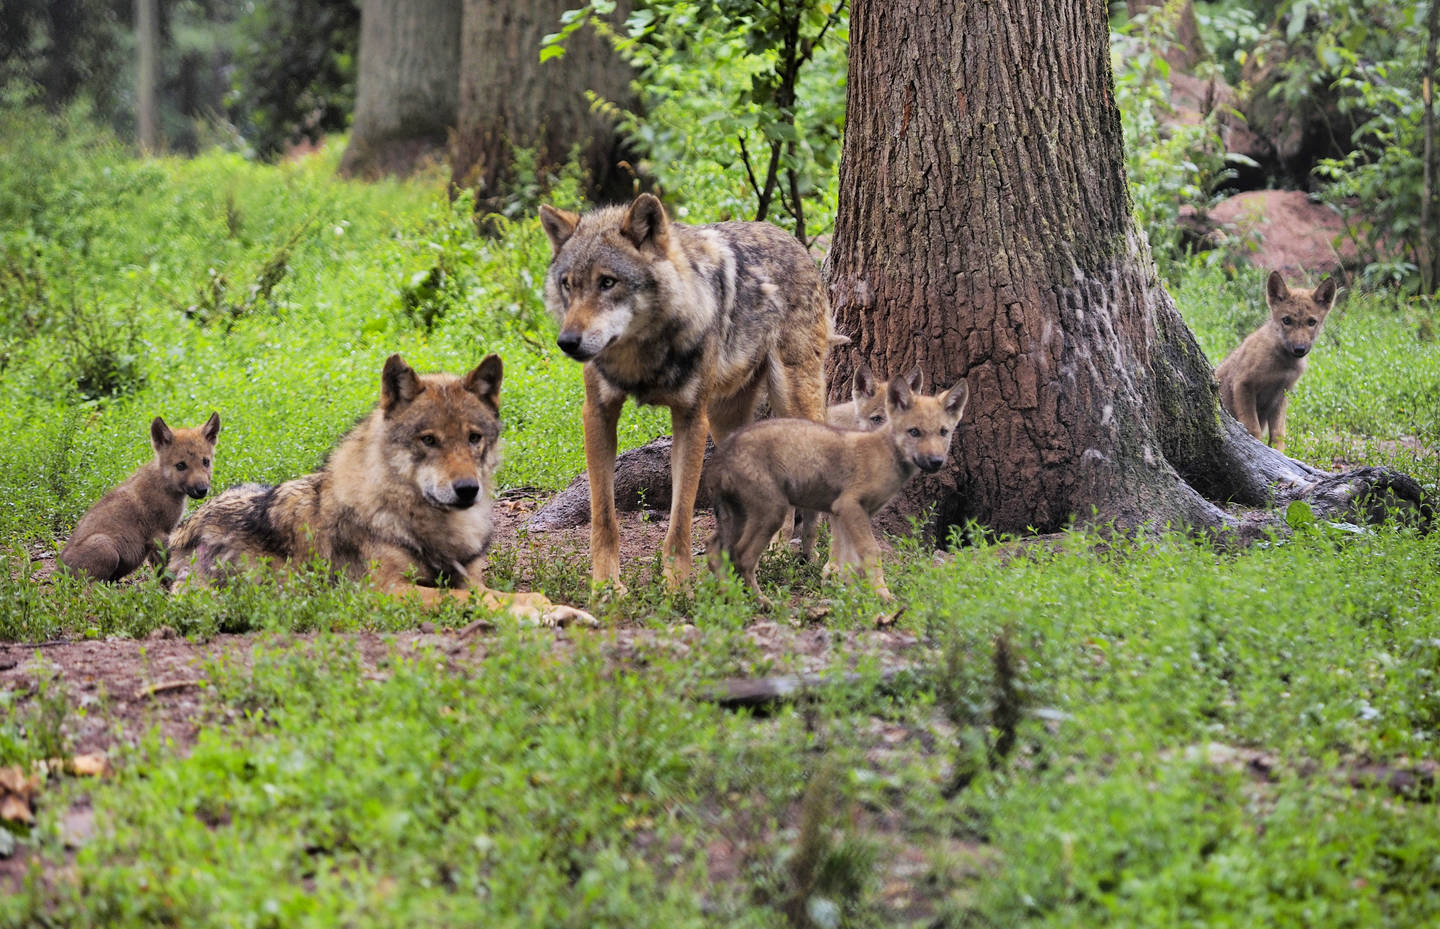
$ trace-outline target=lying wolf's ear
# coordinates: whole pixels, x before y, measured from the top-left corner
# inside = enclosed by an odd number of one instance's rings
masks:
[[[1312,300],[1323,311],[1327,312],[1332,308],[1337,292],[1337,285],[1334,278],[1327,278],[1312,292]]]
[[[662,204],[653,194],[645,193],[636,198],[629,207],[621,224],[621,232],[637,249],[644,250],[649,249],[664,253],[668,248],[668,232],[669,220]]]
[[[922,393],[924,390],[924,382],[925,380],[923,370],[917,365],[906,377],[906,381],[910,389],[914,393]]]
[[[503,371],[503,363],[498,355],[490,354],[474,369],[467,374],[462,381],[462,386],[498,411],[498,400]]]
[[[906,378],[896,377],[890,380],[887,385],[886,401],[887,409],[892,412],[908,410],[913,404],[913,395]]]
[[[381,408],[387,416],[414,400],[423,389],[419,377],[411,367],[403,361],[402,357],[397,353],[387,358],[382,374]]]
[[[969,391],[967,382],[962,379],[950,388],[943,397],[943,407],[947,414],[953,417],[958,421],[961,417],[967,404]]]
[[[548,237],[552,246],[552,254],[557,254],[573,234],[580,220],[580,216],[575,213],[560,210],[548,205],[540,205],[539,212],[542,226]]]
[[[213,446],[216,444],[220,430],[220,419],[218,411],[212,411],[212,413],[203,426],[202,434],[209,444]]]
[[[152,440],[152,446],[157,450],[172,443],[174,439],[174,434],[170,427],[165,423],[162,417],[158,416],[153,419],[150,428],[150,432]]]
[[[876,384],[872,373],[867,364],[862,363],[855,371],[852,378],[852,397],[857,398],[874,396],[876,389]]]
[[[1272,270],[1266,280],[1266,293],[1267,303],[1272,305],[1287,299],[1290,295],[1288,287],[1279,271]]]

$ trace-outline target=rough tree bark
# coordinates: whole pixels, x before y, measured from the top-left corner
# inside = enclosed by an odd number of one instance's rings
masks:
[[[564,56],[541,63],[539,57],[543,36],[559,31],[561,14],[577,5],[569,0],[464,0],[463,34],[461,40],[458,128],[451,156],[453,181],[457,187],[477,190],[477,210],[482,213],[497,212],[513,184],[516,149],[533,150],[538,173],[566,163],[577,147],[587,176],[587,195],[596,202],[617,201],[632,196],[632,175],[619,164],[631,158],[609,117],[592,109],[586,91],[630,109],[635,104],[630,88],[631,70],[594,28],[581,28],[566,41]],[[615,14],[618,23],[628,11],[628,3],[621,3]]]
[[[137,47],[137,68],[136,87],[137,109],[137,141],[142,154],[154,154],[159,148],[159,134],[157,98],[160,34],[158,0],[135,0],[135,27]]]
[[[442,154],[456,120],[458,102],[461,22],[461,0],[362,0],[355,111],[350,140],[339,167],[344,176],[372,178],[387,174],[409,174],[427,155]]]
[[[1416,503],[1421,492],[1413,480],[1374,468],[1333,479],[1258,443],[1218,406],[1213,370],[1164,289],[1132,215],[1110,64],[1105,0],[1008,0],[958,5],[939,0],[903,4],[858,0],[852,6],[850,75],[837,221],[826,273],[838,326],[852,344],[831,354],[831,401],[838,400],[859,360],[886,376],[921,365],[936,388],[968,378],[972,397],[946,471],[908,484],[900,509],[915,514],[936,503],[935,533],[971,519],[1003,532],[1053,531],[1075,518],[1133,526],[1171,523],[1212,528],[1236,523],[1215,501],[1264,506],[1306,492],[1341,509],[1373,488]]]

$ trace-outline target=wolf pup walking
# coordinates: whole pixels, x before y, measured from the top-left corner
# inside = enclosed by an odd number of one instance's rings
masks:
[[[619,574],[619,542],[613,489],[618,419],[626,397],[671,408],[673,436],[670,524],[664,545],[666,582],[673,586],[690,574],[692,514],[708,432],[719,441],[752,420],[759,400],[767,397],[773,415],[820,421],[825,417],[823,360],[832,336],[828,303],[816,266],[802,245],[779,228],[763,222],[730,222],[698,226],[671,222],[659,200],[645,193],[629,204],[578,215],[542,205],[539,216],[554,250],[545,285],[547,307],[562,322],[557,344],[572,358],[586,363],[583,421],[591,502],[592,580],[615,583]],[[802,548],[813,548],[815,520],[806,523]]]
[[[321,558],[334,570],[383,591],[416,596],[428,607],[452,599],[480,598],[489,607],[544,622],[594,621],[586,612],[555,605],[539,593],[503,593],[486,589],[481,581],[492,536],[491,480],[498,463],[500,357],[491,354],[464,377],[441,374],[420,376],[396,354],[389,357],[382,370],[380,404],[339,441],[320,471],[274,486],[250,484],[229,490],[201,508],[171,535],[170,562],[176,588],[206,584],[250,562],[274,567]]]
[[[721,571],[725,554],[763,603],[754,572],[764,549],[783,519],[788,506],[829,513],[832,530],[832,562],[839,566],[853,565],[864,569],[881,597],[890,600],[869,519],[918,471],[935,472],[945,464],[952,435],[968,401],[968,387],[963,380],[934,398],[911,393],[908,379],[896,377],[887,384],[885,393],[888,422],[875,432],[857,432],[796,420],[763,420],[737,432],[715,452],[710,480],[717,529],[706,551],[712,570]]]
[[[220,429],[220,416],[215,411],[201,427],[172,430],[158,415],[149,426],[155,458],[107,493],[82,517],[58,559],[65,568],[101,581],[119,581],[145,561],[157,561],[160,546],[183,516],[186,497],[201,499],[209,492],[213,456]]]
[[[1306,369],[1308,355],[1334,302],[1337,288],[1334,279],[1325,279],[1311,294],[1291,293],[1279,271],[1272,271],[1266,281],[1266,299],[1271,318],[1240,344],[1214,371],[1220,387],[1222,405],[1258,440],[1268,428],[1270,446],[1284,452],[1287,394]]]

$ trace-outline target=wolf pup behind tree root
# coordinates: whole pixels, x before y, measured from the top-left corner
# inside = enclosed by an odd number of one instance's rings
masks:
[[[380,404],[339,441],[320,471],[273,487],[251,484],[231,489],[197,511],[171,535],[170,562],[177,588],[205,583],[233,572],[247,561],[274,566],[322,558],[335,571],[384,591],[417,596],[427,607],[452,599],[480,598],[487,606],[541,622],[594,621],[586,612],[553,604],[540,593],[501,593],[483,587],[482,576],[492,536],[491,479],[498,462],[500,358],[491,354],[464,377],[441,374],[420,376],[397,355],[389,356],[382,371]]]
[[[149,429],[156,457],[102,497],[79,521],[59,559],[63,567],[101,581],[119,581],[146,560],[158,561],[159,548],[184,514],[185,498],[201,499],[208,493],[211,479],[212,460],[220,428],[220,416],[214,411],[203,426],[173,430],[157,415]]]
[[[1271,318],[1251,335],[1215,369],[1215,374],[1220,386],[1222,404],[1257,440],[1267,428],[1270,446],[1284,452],[1287,394],[1305,371],[1308,355],[1335,300],[1337,283],[1332,279],[1324,280],[1311,294],[1291,293],[1278,271],[1272,271],[1266,281],[1266,298]]]
[[[715,451],[709,484],[715,512],[716,530],[706,551],[711,569],[720,571],[725,554],[763,603],[754,572],[770,537],[780,526],[788,506],[830,513],[833,564],[864,568],[881,597],[890,599],[869,519],[918,471],[935,472],[944,465],[954,429],[969,398],[964,380],[934,398],[912,394],[907,378],[894,378],[885,387],[888,422],[875,432],[858,432],[797,420],[764,420],[739,431]]]
[[[614,499],[617,422],[626,397],[671,408],[673,435],[670,525],[664,545],[666,581],[673,586],[691,571],[691,521],[708,432],[719,441],[751,421],[760,398],[767,397],[773,415],[820,421],[825,417],[823,363],[832,332],[828,303],[816,266],[802,245],[779,228],[763,222],[730,222],[699,226],[671,222],[659,200],[645,193],[627,206],[608,207],[581,216],[542,205],[539,215],[554,252],[546,279],[546,305],[561,322],[558,344],[570,357],[586,363],[583,421],[590,492],[592,578],[599,583],[619,580],[618,528]],[[801,538],[806,555],[813,546],[817,521],[808,518]]]
[[[837,428],[850,430],[873,431],[882,427],[887,421],[885,391],[879,390],[869,366],[861,362],[852,376],[852,400],[832,405],[827,408],[826,423]],[[924,388],[923,371],[917,367],[905,378],[912,393],[921,393]]]

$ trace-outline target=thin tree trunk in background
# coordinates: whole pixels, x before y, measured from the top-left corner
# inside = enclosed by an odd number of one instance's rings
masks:
[[[477,211],[481,214],[504,211],[506,198],[517,183],[539,181],[577,155],[586,174],[586,195],[598,202],[630,198],[634,176],[619,164],[631,158],[610,117],[591,108],[586,91],[627,109],[633,109],[632,71],[593,27],[582,28],[567,39],[564,56],[540,62],[541,39],[559,30],[561,13],[578,5],[571,0],[465,0],[460,58],[459,119],[451,163],[453,183],[460,188],[477,190]],[[532,153],[534,178],[520,177],[515,170],[518,152]],[[629,5],[621,2],[612,21],[623,22]]]
[[[1437,248],[1436,219],[1434,209],[1436,164],[1434,97],[1434,79],[1437,62],[1437,32],[1440,28],[1440,0],[1430,0],[1427,21],[1427,49],[1422,85],[1424,144],[1424,167],[1420,223],[1420,262],[1423,293],[1434,294],[1440,275],[1440,252]]]
[[[1193,0],[1185,0],[1179,10],[1174,29],[1174,41],[1167,49],[1164,56],[1173,69],[1188,73],[1200,62],[1208,58],[1209,54],[1200,33],[1193,5]],[[1158,15],[1172,0],[1126,0],[1127,13],[1132,17],[1147,10],[1151,15]]]
[[[458,102],[461,14],[461,0],[365,0],[362,4],[355,111],[350,140],[339,167],[344,176],[372,177],[411,173],[426,157],[442,155],[456,120]]]
[[[135,0],[135,27],[138,53],[137,88],[137,139],[141,153],[152,154],[158,150],[158,120],[156,99],[158,78],[159,31],[158,0]]]
[[[852,10],[850,73],[837,219],[825,273],[840,332],[852,343],[830,354],[831,401],[840,400],[859,361],[890,377],[919,364],[936,390],[965,377],[972,395],[947,468],[906,485],[897,512],[917,515],[934,506],[937,536],[972,519],[999,532],[1052,531],[1074,520],[1139,525],[1229,526],[1235,520],[1212,501],[1265,504],[1324,475],[1253,440],[1219,405],[1211,367],[1162,285],[1132,214],[1109,57],[1108,11],[1104,0],[1010,0],[957,4],[942,0],[857,0]],[[1419,499],[1412,480],[1399,494]]]

